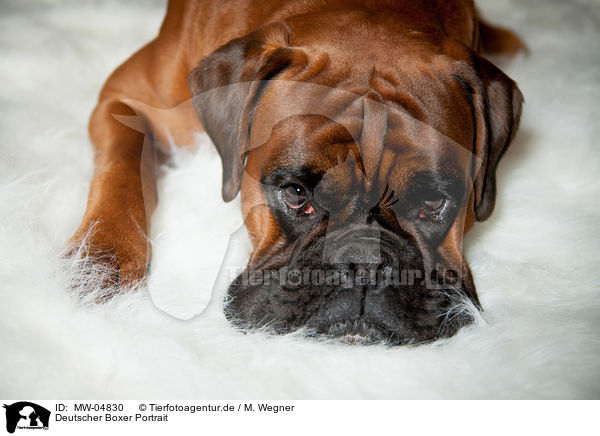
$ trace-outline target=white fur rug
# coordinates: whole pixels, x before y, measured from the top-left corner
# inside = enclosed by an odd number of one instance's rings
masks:
[[[224,205],[220,198],[220,161],[204,137],[196,154],[179,151],[162,179],[160,205],[153,222],[154,257],[148,287],[105,305],[79,306],[65,292],[70,275],[62,270],[58,255],[83,214],[93,167],[86,123],[104,79],[121,62],[156,33],[165,8],[162,2],[4,0],[0,8],[0,352],[0,396],[24,399],[53,398],[600,398],[600,122],[600,7],[598,2],[550,0],[490,0],[478,2],[488,20],[517,29],[529,46],[532,55],[500,64],[519,84],[526,98],[520,134],[500,165],[498,201],[492,219],[477,225],[466,240],[466,252],[485,311],[480,321],[447,342],[411,348],[360,347],[318,343],[293,336],[273,338],[262,334],[243,334],[229,327],[220,310],[228,274],[221,274],[207,310],[193,318],[205,306],[232,233],[239,229],[228,250],[230,262],[243,265],[248,249],[237,201]]]

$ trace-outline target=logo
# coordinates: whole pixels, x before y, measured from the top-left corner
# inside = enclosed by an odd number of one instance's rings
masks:
[[[7,405],[2,405],[6,410],[6,428],[9,433],[14,433],[15,429],[48,429],[51,412],[43,407],[31,402],[22,401]]]

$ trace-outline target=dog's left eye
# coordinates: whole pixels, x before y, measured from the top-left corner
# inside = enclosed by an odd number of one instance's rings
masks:
[[[296,212],[301,212],[307,214],[314,212],[314,208],[312,206],[309,202],[308,196],[304,188],[298,185],[290,185],[282,189],[282,196],[284,201],[289,208]]]
[[[427,216],[434,216],[440,212],[444,207],[446,203],[446,199],[440,195],[433,195],[423,200],[421,210],[418,215],[422,218],[424,218]]]

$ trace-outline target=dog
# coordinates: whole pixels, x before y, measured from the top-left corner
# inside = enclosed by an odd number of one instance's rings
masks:
[[[478,221],[487,220],[495,206],[497,164],[517,132],[523,98],[517,84],[483,56],[483,52],[513,54],[524,46],[512,32],[482,22],[471,0],[308,0],[229,2],[171,0],[158,36],[124,63],[106,81],[88,126],[95,149],[95,170],[85,215],[70,243],[83,245],[96,261],[110,264],[121,286],[141,281],[149,265],[151,248],[147,239],[151,216],[157,202],[156,168],[168,144],[190,144],[194,133],[205,131],[217,149],[223,164],[222,198],[230,202],[241,192],[242,211],[253,249],[245,271],[232,283],[226,296],[225,315],[237,326],[245,328],[267,327],[278,334],[304,329],[307,334],[362,343],[415,344],[450,336],[472,320],[468,312],[452,310],[460,300],[479,307],[474,281],[462,253],[463,235]],[[136,126],[123,120],[138,119]]]

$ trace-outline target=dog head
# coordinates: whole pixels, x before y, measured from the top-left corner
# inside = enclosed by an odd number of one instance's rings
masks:
[[[334,20],[324,14],[272,23],[247,36],[232,41],[202,60],[189,76],[194,107],[223,161],[223,199],[232,200],[240,190],[246,226],[253,243],[253,252],[245,272],[233,282],[228,292],[226,315],[241,327],[270,327],[280,334],[302,328],[315,334],[364,342],[385,341],[395,344],[422,342],[449,335],[471,320],[469,315],[452,310],[462,298],[479,305],[471,274],[461,252],[463,234],[478,220],[486,219],[494,208],[496,165],[518,127],[522,96],[515,83],[497,68],[459,42],[446,39],[432,30],[406,33],[389,31],[394,24],[382,16],[370,27],[364,17],[352,16]],[[353,33],[344,31],[354,19]]]

